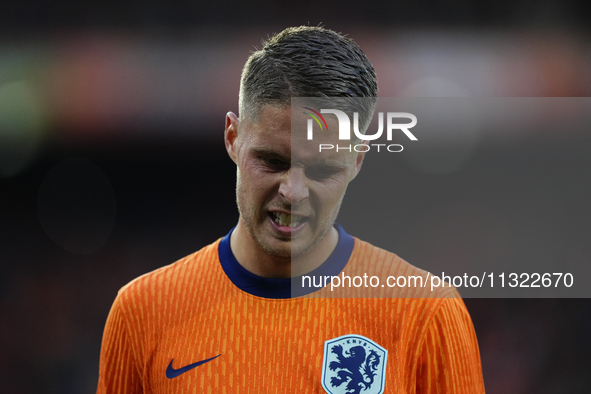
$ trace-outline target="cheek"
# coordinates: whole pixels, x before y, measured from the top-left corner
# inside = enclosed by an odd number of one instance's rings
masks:
[[[317,207],[322,211],[331,212],[337,207],[343,196],[346,190],[348,183],[346,180],[346,176],[343,176],[317,184],[314,188],[314,193],[312,193],[315,197]]]
[[[245,161],[241,170],[242,188],[246,191],[254,198],[258,197],[262,198],[273,188],[275,180],[275,176],[264,170],[260,166],[253,162]]]
[[[258,177],[263,173],[263,169],[259,161],[254,158],[250,156],[246,156],[239,162],[239,166],[243,175],[243,176],[247,176],[252,179],[256,179]]]

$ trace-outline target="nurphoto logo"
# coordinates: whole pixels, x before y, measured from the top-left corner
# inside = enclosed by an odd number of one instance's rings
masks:
[[[321,109],[320,112],[308,107],[302,107],[311,112],[302,112],[312,118],[307,120],[307,139],[312,141],[314,135],[313,131],[314,121],[319,125],[321,131],[328,130],[328,126],[326,121],[322,114],[332,114],[336,116],[338,121],[338,130],[339,140],[346,140],[351,141],[351,122],[349,117],[345,112],[335,109]],[[417,117],[411,113],[401,112],[386,112],[386,139],[391,142],[395,131],[401,131],[412,141],[417,141],[416,137],[409,129],[413,128],[417,123]],[[379,152],[383,146],[387,152],[401,152],[404,147],[400,144],[392,144],[364,143],[344,145],[336,145],[323,143],[319,145],[319,152],[330,150],[336,150],[337,152],[343,150],[359,152],[366,152],[374,148]],[[359,116],[358,112],[353,112],[353,131],[357,140],[364,142],[368,142],[376,140],[381,137],[384,131],[384,112],[378,112],[378,129],[376,133],[372,134],[363,134],[359,129]],[[399,119],[409,119],[410,123],[397,123]]]

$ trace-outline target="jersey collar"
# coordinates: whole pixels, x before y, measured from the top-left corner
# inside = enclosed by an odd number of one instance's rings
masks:
[[[302,296],[313,293],[321,287],[308,286],[302,287],[302,276],[291,278],[266,278],[253,274],[240,265],[232,252],[230,244],[230,237],[235,228],[233,228],[220,242],[218,250],[219,257],[223,270],[236,287],[250,294],[260,297],[275,299],[284,299]],[[305,276],[320,278],[327,276],[337,276],[345,267],[352,253],[354,245],[354,238],[345,232],[341,225],[335,224],[339,236],[339,240],[333,252],[323,264]],[[306,283],[313,283],[311,280]]]

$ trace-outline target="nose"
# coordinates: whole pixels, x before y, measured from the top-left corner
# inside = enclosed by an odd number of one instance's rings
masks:
[[[309,197],[309,190],[306,184],[306,178],[303,170],[292,167],[285,175],[281,181],[279,188],[279,193],[290,205],[295,205],[305,200]]]

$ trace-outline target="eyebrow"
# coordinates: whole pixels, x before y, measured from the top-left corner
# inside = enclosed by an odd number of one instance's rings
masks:
[[[313,167],[321,168],[334,169],[344,169],[350,166],[346,163],[342,163],[330,161],[325,161],[327,162],[322,162],[315,165]]]
[[[252,148],[252,149],[257,155],[281,159],[285,161],[290,161],[290,158],[283,155],[273,150],[272,150],[265,148]]]
[[[291,162],[293,165],[293,162],[289,156],[286,156],[275,151],[264,147],[257,147],[252,149],[256,155],[263,156],[270,158],[274,158],[282,160],[286,162]],[[320,168],[340,170],[348,167],[348,163],[343,163],[329,158],[324,161],[319,162],[308,165],[308,167],[315,168]]]

